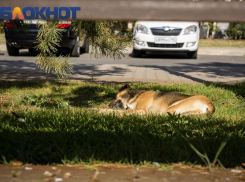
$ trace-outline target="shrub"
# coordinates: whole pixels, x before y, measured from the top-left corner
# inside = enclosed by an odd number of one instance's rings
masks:
[[[241,39],[245,37],[245,24],[243,23],[232,23],[228,26],[230,27],[226,30],[227,35],[230,37],[231,37],[236,40],[237,39]]]

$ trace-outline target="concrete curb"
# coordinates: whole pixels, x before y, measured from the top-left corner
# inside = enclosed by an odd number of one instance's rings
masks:
[[[200,47],[198,51],[198,54],[203,55],[220,55],[237,56],[245,56],[245,48],[231,47]]]
[[[216,55],[233,56],[245,56],[245,48],[229,47],[199,47],[198,50],[198,55]],[[126,53],[130,54],[131,53],[132,53],[133,48],[127,48],[125,52]]]

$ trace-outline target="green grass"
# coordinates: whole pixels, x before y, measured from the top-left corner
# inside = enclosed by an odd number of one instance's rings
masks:
[[[245,40],[230,40],[214,39],[200,39],[199,43],[199,47],[239,47],[244,48],[245,46]]]
[[[5,43],[6,42],[5,35],[4,33],[0,33],[0,43]]]
[[[169,92],[178,92],[192,95],[197,94],[207,95],[212,101],[216,109],[215,113],[211,118],[206,116],[200,117],[161,116],[157,115],[139,116],[135,115],[121,116],[110,114],[100,114],[86,109],[93,107],[105,108],[113,100],[121,85],[74,82],[44,82],[18,81],[14,82],[0,82],[0,163],[15,161],[21,161],[25,163],[42,164],[74,164],[99,162],[142,164],[146,162],[158,162],[166,164],[181,162],[195,164],[204,164],[181,135],[182,134],[201,152],[207,154],[212,162],[222,142],[230,135],[230,139],[218,158],[225,167],[231,167],[240,166],[245,159],[245,111],[245,83],[239,83],[235,85],[198,85],[174,84],[170,85],[150,84],[131,84],[132,88]],[[24,118],[28,123],[20,123],[11,114],[12,110]]]

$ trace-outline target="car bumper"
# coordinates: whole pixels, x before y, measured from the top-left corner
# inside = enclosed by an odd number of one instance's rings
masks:
[[[155,44],[155,37],[162,37],[160,36],[155,36],[150,34],[146,34],[138,33],[134,36],[134,45],[134,49],[138,50],[147,51],[152,52],[150,51],[167,52],[180,52],[187,53],[192,51],[196,51],[198,49],[198,45],[199,39],[198,33],[191,35],[185,35],[173,36],[171,37],[176,37],[177,41],[176,44]],[[187,44],[191,42],[195,42],[195,44],[193,46],[187,47]],[[139,41],[144,43],[144,45],[140,45],[136,42],[140,42]]]

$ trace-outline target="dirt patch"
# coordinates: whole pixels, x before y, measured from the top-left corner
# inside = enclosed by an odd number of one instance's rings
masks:
[[[222,181],[245,181],[245,170],[215,169],[211,172],[204,168],[193,168],[186,166],[182,166],[170,168],[144,167],[125,166],[111,165],[103,165],[83,166],[79,165],[75,166],[36,166],[32,165],[24,166],[0,165],[0,182],[19,181],[65,181],[74,182],[81,181],[85,182],[94,181],[104,181],[108,182],[123,181],[152,181],[150,182],[159,181],[169,182],[173,181],[184,182],[184,181],[193,182],[200,181],[204,182],[215,181],[215,182]]]

